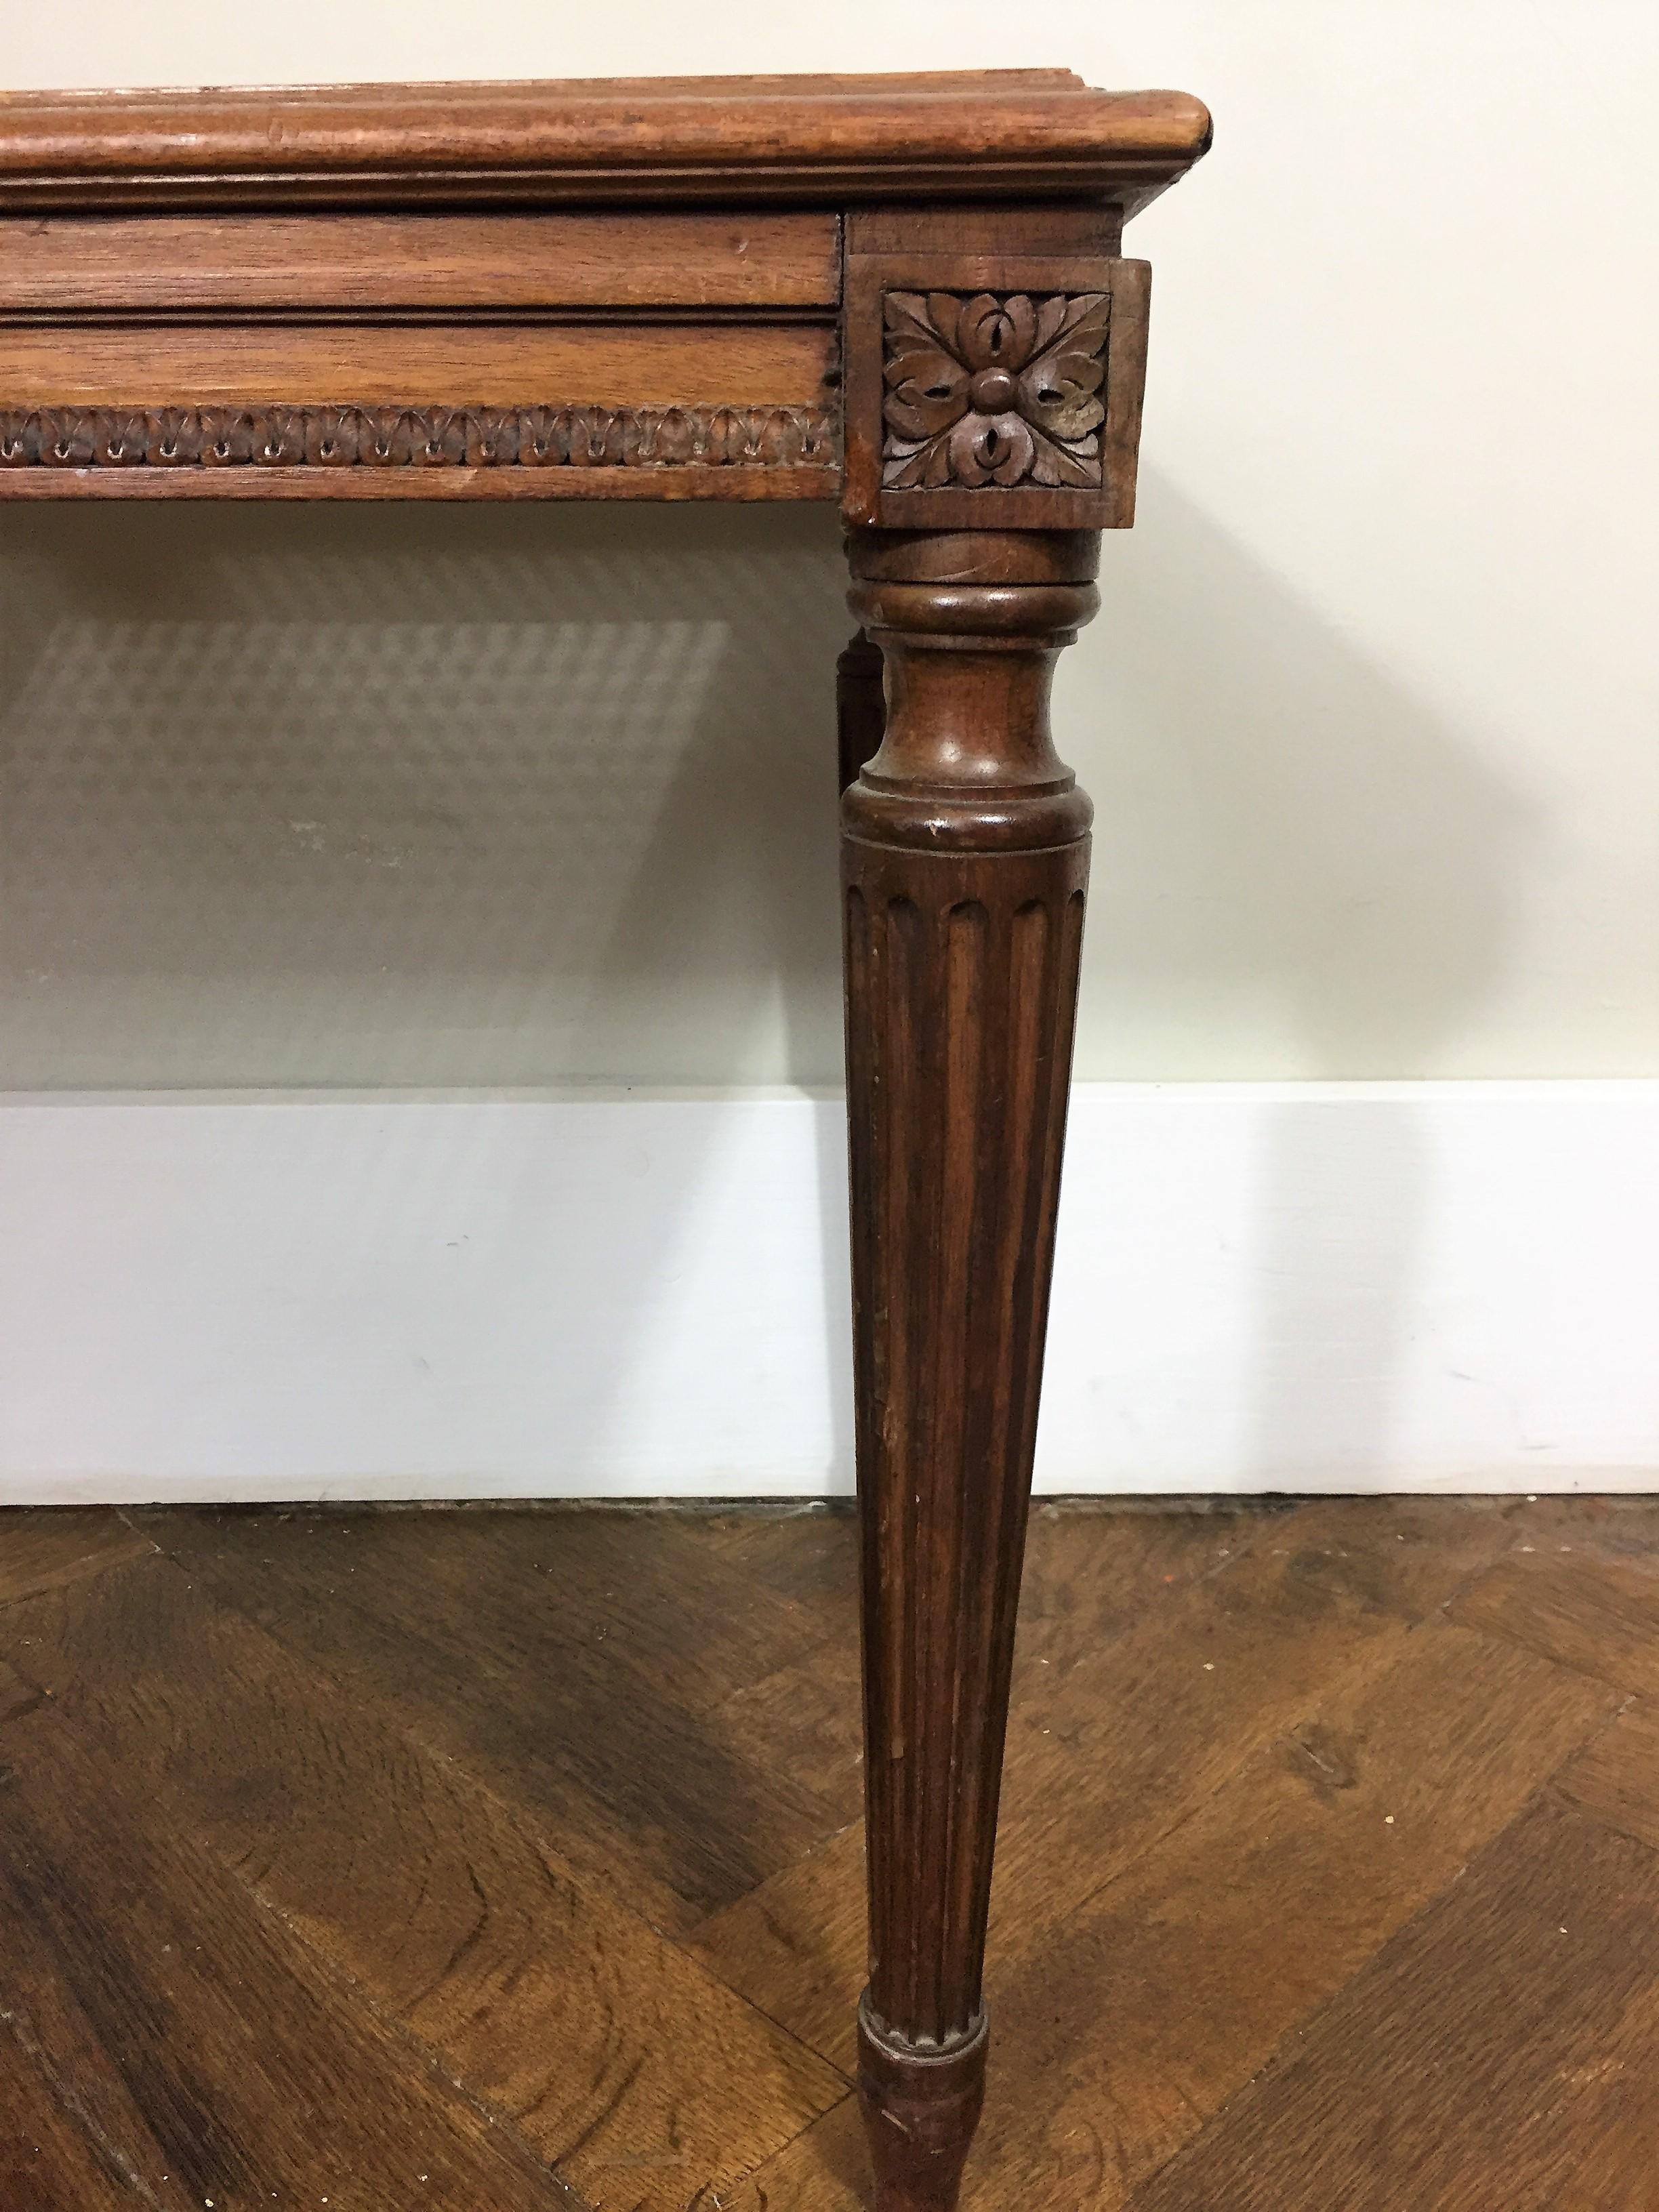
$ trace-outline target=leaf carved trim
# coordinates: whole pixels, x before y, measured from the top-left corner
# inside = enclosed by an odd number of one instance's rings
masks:
[[[884,487],[890,489],[1019,485],[1098,489],[1103,481],[1100,433],[1106,412],[1103,397],[1111,300],[1109,293],[1051,295],[890,291],[884,295]]]
[[[790,405],[750,407],[706,404],[641,407],[571,406],[494,407],[300,406],[261,404],[155,409],[97,407],[0,408],[0,467],[58,468],[487,468],[501,466],[636,468],[668,465],[747,469],[834,464],[838,460],[837,417],[828,410]]]

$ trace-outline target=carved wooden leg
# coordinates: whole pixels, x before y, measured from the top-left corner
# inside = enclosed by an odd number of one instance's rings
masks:
[[[845,791],[878,749],[884,734],[885,708],[883,679],[883,656],[880,649],[860,629],[837,658],[836,690],[838,733],[839,790]]]
[[[899,533],[854,532],[851,605],[886,659],[889,710],[884,743],[843,799],[846,959],[871,1942],[869,1983],[860,2008],[860,2090],[883,2212],[939,2212],[953,2204],[981,2100],[987,2040],[981,1972],[1018,1590],[1033,1452],[1066,1095],[1091,807],[1052,749],[1047,702],[1053,660],[1096,608],[1094,532]]]

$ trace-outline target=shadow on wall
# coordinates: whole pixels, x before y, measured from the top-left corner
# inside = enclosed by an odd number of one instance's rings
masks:
[[[836,523],[827,510],[261,509],[257,514],[102,507],[6,515],[0,557],[11,591],[13,657],[0,676],[0,859],[8,888],[0,943],[0,1033],[8,1086],[514,1085],[601,1079],[690,1084],[835,1079],[839,1060],[832,662],[848,632]]]
[[[1091,781],[1098,809],[1079,1073],[1105,1073],[1115,1007],[1158,1007],[1168,1048],[1158,1073],[1385,1079],[1428,1075],[1504,975],[1519,879],[1535,855],[1543,827],[1462,733],[1333,627],[1167,481],[1148,471],[1133,534],[1106,541],[1097,650],[1109,656],[1110,701]],[[1257,1175],[1257,1326],[1245,1444],[1237,1466],[1194,1475],[1240,1489],[1376,1482],[1392,1463],[1400,1370],[1420,1296],[1433,1206],[1432,1165],[1412,1104],[1387,1097],[1339,1104],[1316,1096],[1287,1101],[1267,1115]],[[1249,1034],[1252,1010],[1282,1054],[1265,1068]]]

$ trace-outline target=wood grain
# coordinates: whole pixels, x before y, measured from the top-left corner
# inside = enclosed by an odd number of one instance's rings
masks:
[[[1018,1952],[1059,1924],[1152,1837],[1170,1832],[1239,1765],[1298,1721],[1310,1702],[1346,1683],[1356,1690],[1394,1665],[1408,1642],[1405,1632],[1503,1544],[1504,1528],[1496,1516],[1463,1513],[1437,1545],[1410,1541],[1419,1511],[1395,1501],[1358,1502],[1350,1534],[1334,1542],[1347,1508],[1316,1505],[1261,1532],[1231,1571],[1200,1580],[1177,1606],[1150,1615],[1099,1649],[1028,1677],[1009,1752],[1010,1803],[995,1918],[1000,1939]]]
[[[1405,1648],[1407,1626],[1448,1597],[1508,1540],[1501,1515],[1488,1510],[1388,1501],[1346,1501],[1278,1515],[1102,1517],[1038,1510],[1034,1570],[1021,1614],[1032,1629],[1010,1729],[992,1918],[993,1942],[1017,1958],[1191,1816],[1243,1763],[1290,1729],[1340,1681],[1364,1682],[1387,1671]],[[852,2011],[865,1970],[861,1835],[851,1830],[784,1869],[697,1930],[696,1948],[722,1977],[839,2066],[853,2064]]]
[[[563,1858],[586,1875],[621,1881],[655,1926],[683,1929],[747,1892],[839,1825],[835,1811],[775,1772],[754,1765],[723,1729],[716,1707],[747,1668],[754,1680],[804,1648],[799,1616],[710,1561],[690,1577],[672,1539],[630,1560],[623,1547],[629,1522],[616,1516],[590,1538],[580,1517],[501,1513],[457,1518],[437,1547],[416,1515],[267,1516],[205,1512],[141,1518],[184,1567],[315,1665],[383,1698],[403,1728],[428,1748],[461,1759],[508,1800],[531,1812]]]
[[[1085,1525],[1092,1509],[1084,1503],[1036,1500],[1028,1520],[1025,1567],[1016,1646],[1016,1678],[1022,1710],[1028,1696],[1041,1695],[1049,1669],[1063,1674],[1080,1662],[1091,1662],[1138,1623],[1182,1602],[1191,1586],[1231,1570],[1280,1525],[1275,1516],[1255,1510],[1198,1511],[1108,1507],[1101,1528]]]
[[[1491,1634],[1504,1637],[1620,1686],[1650,1696],[1659,1694],[1659,1578],[1638,1566],[1559,1547],[1510,1554],[1471,1585],[1453,1609],[1456,1619]]]
[[[1443,1499],[1389,1497],[1332,1499],[1307,1504],[1258,1536],[1258,1547],[1272,1559],[1283,1559],[1287,1576],[1304,1586],[1348,1597],[1414,1625],[1448,1604],[1509,1550],[1514,1540],[1513,1524],[1502,1498]]]
[[[1511,1502],[1507,1513],[1516,1550],[1530,1544],[1534,1553],[1586,1552],[1659,1569],[1659,1498],[1626,1493],[1615,1495],[1577,1494],[1542,1495]]]
[[[834,332],[808,325],[750,323],[668,327],[653,324],[334,325],[225,324],[118,324],[15,327],[3,333],[4,387],[0,404],[10,408],[64,404],[167,407],[222,403],[355,405],[781,404],[821,403],[834,361]]]
[[[0,1723],[30,1708],[40,1701],[40,1692],[34,1684],[22,1675],[4,1659],[0,1659]],[[5,1624],[0,1624],[0,1641],[3,1641]]]
[[[1136,2212],[1654,2212],[1659,2188],[1650,2159],[1637,2154],[1659,2119],[1659,1856],[1546,1801],[1507,1831],[1325,2011],[1282,2064],[1250,2086],[1193,2150],[1132,2198]]]
[[[878,76],[617,80],[0,95],[0,206],[30,209],[236,202],[272,206],[310,200],[383,206],[483,200],[856,200],[916,194],[980,199],[1002,193],[1112,199],[1131,209],[1173,181],[1208,147],[1211,121],[1201,103],[1179,93],[1097,92],[1065,70],[1012,70]]]
[[[1173,1602],[1180,1590],[1236,1561],[1274,1522],[1256,1513],[1114,1513],[1092,1543],[1078,1543],[1078,1510],[1042,1504],[1032,1510],[1026,1553],[1035,1569],[1021,1604],[1014,1672],[1017,1705],[1047,1699],[1047,1683],[1095,1654],[1135,1620]],[[758,1759],[777,1761],[853,1822],[860,1809],[861,1739],[857,1707],[856,1531],[848,1514],[815,1516],[810,1524],[757,1518],[733,1534],[730,1555],[812,1602],[836,1601],[843,1610],[843,1626],[810,1655],[733,1693],[720,1714]],[[1363,1526],[1343,1552],[1355,1580],[1382,1583],[1381,1569],[1358,1565],[1377,1549]],[[1448,1534],[1441,1573],[1449,1576],[1466,1535],[1462,1527]],[[848,1905],[831,1923],[856,1917],[856,1873],[842,1885]],[[1322,1561],[1327,1524],[1310,1524],[1308,1554]],[[849,1945],[843,1988],[857,1970],[856,1945]],[[840,1845],[847,1865],[857,1857],[854,1838]],[[1396,1572],[1407,1556],[1390,1552],[1383,1564]]]
[[[196,499],[246,501],[834,501],[839,496],[840,472],[835,466],[808,465],[750,467],[659,465],[649,468],[518,466],[373,469],[263,466],[257,468],[179,470],[38,467],[0,470],[0,501],[85,499]]]
[[[473,2096],[516,2123],[520,2135],[602,2212],[672,2211],[705,2191],[726,2194],[744,2173],[846,2093],[845,2082],[627,1910],[606,1885],[581,1882],[528,1817],[492,1797],[459,1764],[423,1753],[400,1735],[374,1699],[343,1688],[208,1595],[170,1561],[153,1559],[0,1614],[0,1648],[27,1668],[58,1712],[131,1786],[140,1785],[286,1925],[336,1966],[380,2014],[400,2021]]]
[[[0,315],[151,310],[170,317],[217,309],[241,313],[274,310],[833,307],[839,298],[840,258],[837,221],[831,214],[755,212],[741,217],[719,214],[501,212],[490,215],[253,215],[0,218]]]
[[[724,1977],[840,2039],[861,1962],[860,1830],[801,1829],[792,1862],[740,1861],[732,1838],[781,1832],[743,1799],[745,1775],[818,1790],[849,1752],[853,1522],[835,1513],[317,1512],[146,1514],[155,1549],[99,1557],[72,1516],[38,1592],[0,1606],[0,2203],[33,2212],[274,2202],[203,2178],[257,2172],[293,2208],[325,2192],[351,2212],[502,2212],[563,2199],[608,2211],[855,2212],[869,2186],[855,2100]],[[1545,1548],[1543,1505],[1369,1499],[1200,1512],[1038,1507],[1031,1527],[989,1994],[1000,2051],[966,2199],[1151,2212],[1655,2212],[1650,2147],[1659,2106],[1654,1719],[1625,1687],[1631,1605],[1550,1604],[1595,1532],[1594,1561],[1651,1584],[1640,1513],[1560,1509],[1569,1552]],[[727,1881],[763,1878],[695,1936],[665,1838],[700,1813]],[[1446,1619],[1519,1565],[1534,1578],[1480,1629]],[[447,2160],[411,2198],[397,2156],[435,2129]],[[779,1909],[780,1884],[827,1863],[800,1890],[826,1917]],[[1509,1633],[1531,1613],[1570,1665]],[[314,2185],[313,2136],[350,2167]],[[701,1755],[726,1787],[692,1791],[685,1769]]]
[[[1407,1637],[1389,1670],[1316,1702],[1158,1846],[1014,1961],[991,1993],[1009,2038],[1049,2088],[1042,2100],[997,2100],[984,2130],[988,2179],[1005,2197],[1064,2198],[1091,2174],[1097,2141],[1121,2144],[1100,2201],[1111,2203],[1184,2143],[1521,1808],[1536,1788],[1613,1709],[1609,1693],[1540,1660],[1437,1623]]]
[[[1595,1736],[1558,1778],[1558,1789],[1581,1810],[1638,1842],[1659,1850],[1659,1713],[1650,1705],[1632,1705],[1620,1712],[1613,1724]]]
[[[139,1771],[127,1778],[58,1713],[43,1705],[3,1728],[5,1819],[0,1822],[0,1965],[9,2033],[50,2087],[64,2128],[81,2136],[104,2172],[123,2177],[129,2202],[165,2207],[329,2203],[349,2212],[414,2203],[532,2212],[572,2204],[563,2187],[361,2005],[155,1804]]]
[[[130,2212],[137,2198],[117,2155],[94,2135],[76,2124],[72,2089],[61,2103],[32,2050],[25,2051],[15,2020],[0,2020],[0,2202],[25,2212]]]
[[[1109,201],[937,204],[911,203],[850,206],[844,219],[844,241],[847,256],[927,253],[1010,253],[1115,255],[1121,246],[1122,209]]]
[[[805,1505],[753,1506],[704,1518],[707,1542],[747,1577],[782,1596],[810,1606],[821,1623],[834,1623],[837,1630],[854,1614],[857,1595],[858,1547],[855,1512],[851,1499],[842,1498]]]
[[[1111,2212],[1205,2127],[1227,2128],[1230,2099],[1337,1993],[1489,1838],[1504,1828],[1560,1759],[1606,1717],[1611,1700],[1593,1686],[1531,1656],[1441,1626],[1405,1639],[1394,1667],[1319,1704],[1042,1942],[991,1969],[989,1997],[1011,2073],[1031,2090],[992,2088],[971,2167],[982,2202],[1078,2204]],[[849,2114],[838,2108],[762,2170],[739,2203],[741,2212],[841,2212],[855,2203],[856,2148]],[[1200,2192],[1170,2201],[1201,2212],[1234,2200]],[[1309,2203],[1348,2204],[1340,2191]]]
[[[752,1763],[782,1774],[825,1807],[838,1830],[858,1821],[863,1807],[863,1743],[860,1719],[860,1649],[855,1623],[850,1619],[843,1633],[816,1645],[809,1655],[733,1692],[717,1710],[723,1733]]]
[[[155,1552],[153,1540],[136,1532],[109,1508],[0,1509],[0,1606]]]

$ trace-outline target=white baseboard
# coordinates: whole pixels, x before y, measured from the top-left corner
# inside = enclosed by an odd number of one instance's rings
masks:
[[[806,1095],[423,1100],[149,1095],[0,1100],[0,1501],[823,1494],[851,1485],[841,1104]],[[1362,1085],[1079,1085],[1074,1096],[1038,1474],[1045,1490],[1109,1492],[1659,1488],[1659,1081]]]

